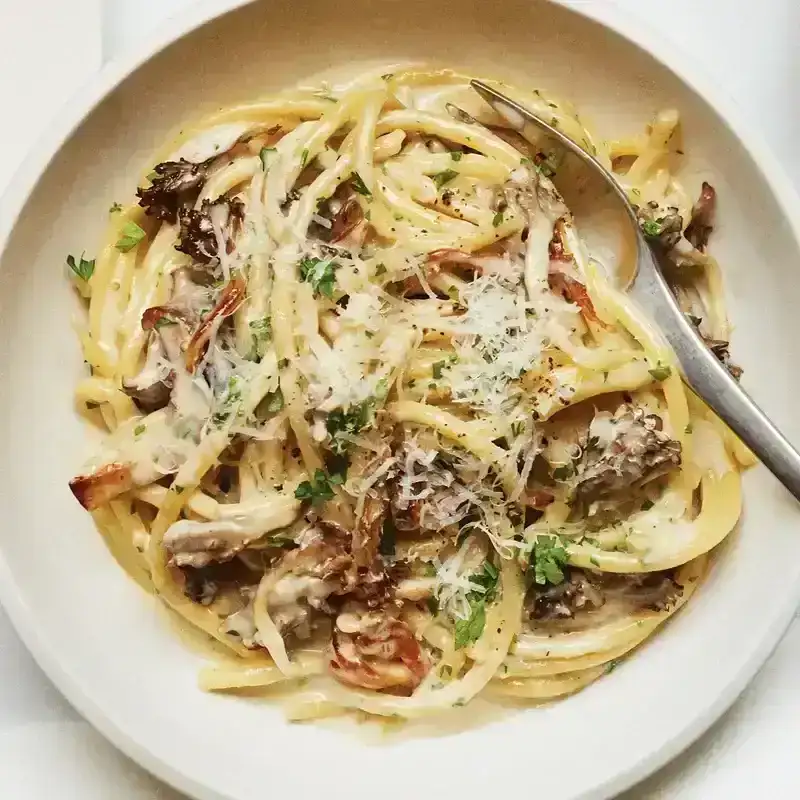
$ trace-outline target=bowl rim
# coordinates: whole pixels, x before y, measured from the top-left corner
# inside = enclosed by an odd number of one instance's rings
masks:
[[[0,198],[0,263],[23,210],[50,163],[88,115],[131,74],[168,47],[212,21],[260,0],[203,0],[171,17],[133,46],[104,64],[62,107],[45,130],[36,139]],[[775,198],[800,251],[800,210],[800,197],[761,133],[749,124],[738,104],[712,80],[694,55],[661,35],[653,26],[619,6],[614,0],[599,7],[581,0],[545,0],[612,31],[654,59],[700,97],[718,115],[749,154],[764,183]],[[61,666],[58,655],[40,634],[4,555],[0,549],[0,602],[28,651],[66,700],[97,730],[119,750],[156,777],[180,791],[203,800],[238,800],[194,780],[190,774],[180,771],[128,735],[81,687],[77,680]],[[695,715],[694,719],[648,758],[592,789],[584,798],[607,798],[626,790],[667,764],[695,741],[728,710],[772,654],[791,623],[800,604],[800,585],[787,592],[785,608],[761,634],[758,647],[733,680]]]

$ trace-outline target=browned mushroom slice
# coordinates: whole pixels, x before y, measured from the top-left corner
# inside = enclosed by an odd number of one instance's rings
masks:
[[[359,688],[408,696],[419,686],[430,668],[430,664],[409,627],[402,621],[387,615],[385,611],[369,612],[359,608],[347,608],[337,617],[332,636],[332,655],[329,666],[334,677],[344,684]]]
[[[146,213],[173,224],[177,222],[180,206],[190,193],[199,191],[206,179],[211,160],[196,164],[182,159],[178,161],[166,162],[156,165],[150,187],[138,189],[139,205],[145,208]]]
[[[354,194],[352,194],[344,200],[341,207],[332,220],[332,226],[330,232],[330,243],[338,243],[354,233],[357,227],[362,224],[365,220],[362,208]]]
[[[215,306],[203,319],[191,339],[186,350],[186,367],[188,372],[193,373],[202,359],[212,335],[215,321],[228,317],[235,313],[244,301],[246,290],[246,283],[243,277],[237,275],[225,286]]]
[[[685,237],[699,252],[705,252],[710,236],[713,231],[716,211],[717,196],[714,187],[703,181],[700,197],[692,209],[691,220],[685,231]]]
[[[71,480],[69,485],[73,494],[82,506],[88,510],[93,510],[106,504],[111,500],[129,490],[134,486],[130,466],[126,464],[113,463],[104,466],[91,474],[79,476]]]
[[[149,335],[146,358],[143,368],[135,377],[122,379],[122,390],[136,402],[137,406],[147,413],[153,412],[165,407],[169,402],[171,394],[171,378],[165,375],[162,363],[164,356],[164,350],[160,337],[154,332]]]
[[[643,408],[623,406],[608,421],[608,427],[611,432],[606,442],[592,441],[585,451],[585,461],[575,482],[574,493],[578,500],[589,503],[599,499],[622,495],[632,489],[643,485],[676,469],[681,465],[682,453],[681,443],[672,439],[662,430],[662,420],[656,415],[647,413]]]
[[[235,239],[241,229],[245,215],[245,205],[237,199],[230,200],[222,197],[213,202],[204,201],[199,210],[187,209],[181,212],[179,241],[175,249],[190,256],[196,261],[203,264],[218,264],[220,243],[217,234],[217,230],[221,233],[227,254],[233,252]]]
[[[551,290],[578,306],[585,319],[597,324],[604,325],[598,316],[584,284],[562,272],[552,271],[548,275],[548,283]]]

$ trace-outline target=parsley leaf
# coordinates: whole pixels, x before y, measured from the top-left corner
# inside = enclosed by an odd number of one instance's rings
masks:
[[[486,619],[485,602],[481,601],[472,606],[471,613],[468,619],[455,621],[455,629],[454,644],[456,649],[460,649],[477,640],[481,637],[485,626]]]
[[[306,165],[309,157],[309,150],[305,148],[302,152],[301,157],[301,166],[303,169]]]
[[[116,249],[121,252],[126,253],[133,249],[145,238],[146,234],[144,230],[137,224],[132,221],[128,221],[123,227],[121,231],[121,236],[115,245]]]
[[[502,224],[504,217],[504,211],[500,210],[500,211],[496,212],[493,218],[492,223],[494,227],[498,227]]]
[[[270,147],[264,147],[260,150],[259,155],[262,165],[263,170],[267,171],[268,167],[268,163],[271,157],[271,154],[276,153],[276,148]]]
[[[135,427],[133,432],[135,437],[139,438],[138,437],[145,433],[147,427],[143,424],[140,424]]]
[[[533,581],[537,584],[542,585],[551,584],[556,585],[562,582],[566,578],[562,569],[568,562],[568,555],[558,536],[539,535],[535,541],[531,550],[529,564],[529,576],[532,572]]]
[[[442,378],[442,373],[443,369],[446,365],[446,361],[440,361],[434,363],[432,367],[433,379],[438,380]]]
[[[341,435],[356,435],[369,425],[372,419],[372,412],[374,405],[374,400],[368,400],[358,405],[352,406],[350,410],[346,412],[342,409],[335,409],[329,413],[326,419],[326,428],[331,438],[330,449],[335,453],[341,455],[347,451],[350,443]]]
[[[279,388],[274,392],[270,393],[264,397],[266,404],[265,408],[267,412],[276,413],[283,409],[285,401],[281,390]]]
[[[266,350],[266,346],[270,340],[272,335],[271,326],[271,319],[267,316],[249,322],[249,328],[251,333],[252,347],[249,357],[252,361],[260,362],[264,355]]]
[[[351,179],[351,184],[356,192],[366,197],[371,197],[372,195],[363,180],[357,172],[354,172]]]
[[[333,297],[335,285],[335,272],[339,265],[336,261],[326,260],[315,257],[304,257],[300,263],[300,274],[302,280],[311,284],[316,295],[320,294],[329,298]]]
[[[112,214],[122,211],[123,207],[120,203],[116,202],[114,202],[109,209],[109,213]]]
[[[642,224],[642,229],[645,235],[649,237],[658,237],[662,233],[663,227],[661,224],[654,220],[645,220]]]
[[[672,373],[672,369],[669,365],[665,365],[658,361],[656,368],[648,370],[649,374],[657,381],[663,381],[670,377]]]
[[[221,428],[231,421],[238,412],[243,395],[242,391],[241,380],[238,376],[234,375],[229,378],[228,383],[221,397],[217,408],[211,417],[211,421],[217,428]]]
[[[67,264],[76,276],[82,280],[87,281],[92,277],[95,267],[95,260],[85,260],[82,254],[77,262],[72,255],[68,255],[66,259]]]
[[[453,151],[452,150],[451,155],[452,160],[456,162],[460,161],[464,154],[460,151]]]
[[[324,503],[332,499],[334,496],[333,486],[341,482],[341,476],[333,476],[329,477],[322,469],[317,469],[311,481],[302,481],[295,490],[295,498],[302,500],[309,500],[315,505]]]
[[[431,176],[437,188],[440,189],[445,185],[457,177],[459,173],[454,170],[448,169]]]
[[[490,561],[485,561],[481,571],[469,578],[471,582],[484,588],[483,592],[476,590],[469,593],[467,599],[471,607],[470,616],[465,620],[457,620],[455,624],[454,637],[454,644],[456,649],[460,649],[480,638],[483,633],[486,617],[486,604],[492,602],[496,596],[499,577],[499,572],[496,566]]]

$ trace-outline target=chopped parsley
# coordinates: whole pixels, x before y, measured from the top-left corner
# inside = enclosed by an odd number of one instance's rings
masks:
[[[431,176],[437,188],[440,189],[445,185],[457,177],[459,173],[456,170],[448,169]]]
[[[341,409],[335,409],[328,414],[326,421],[326,429],[331,438],[330,449],[337,454],[344,454],[349,447],[349,443],[345,437],[355,435],[359,433],[371,423],[374,404],[374,400],[368,400],[360,404],[351,407],[348,412]]]
[[[455,624],[454,641],[456,649],[460,649],[479,639],[484,631],[486,619],[486,605],[493,601],[497,593],[499,574],[497,567],[489,561],[485,561],[480,572],[470,577],[470,581],[483,587],[483,592],[476,590],[466,595],[471,607],[470,616],[464,620],[457,620]]]
[[[649,237],[658,237],[662,233],[663,227],[660,223],[654,220],[645,220],[642,224],[642,229],[645,235]]]
[[[89,260],[84,259],[82,254],[77,261],[72,255],[68,255],[66,259],[66,263],[76,276],[82,280],[87,281],[92,277],[95,267],[95,259]]]
[[[266,412],[277,413],[283,409],[285,402],[281,389],[279,387],[277,390],[266,395],[264,399]]]
[[[452,150],[451,155],[452,160],[456,162],[460,161],[463,155],[464,154],[460,151],[453,151]]]
[[[641,508],[642,511],[648,511],[654,507],[654,502],[648,499],[642,503]]]
[[[267,345],[271,339],[271,319],[267,316],[249,322],[249,327],[251,335],[252,347],[250,354],[250,359],[254,361],[259,362],[263,357],[265,353]]]
[[[144,230],[137,224],[133,221],[129,221],[122,227],[120,239],[115,244],[116,249],[121,252],[126,253],[133,249],[145,238],[146,234]]]
[[[268,163],[271,157],[271,153],[277,153],[276,148],[270,147],[264,147],[260,150],[259,155],[262,165],[263,170],[266,171],[268,168]]]
[[[556,585],[562,582],[565,578],[563,568],[568,564],[568,555],[559,537],[552,535],[539,535],[535,541],[531,550],[528,569],[529,578],[539,585],[551,584]]]
[[[375,269],[376,278],[383,275],[388,271],[384,263],[378,263]]]
[[[502,224],[504,217],[504,210],[500,210],[495,213],[493,218],[492,223],[495,228],[500,226]]]
[[[330,500],[334,497],[334,492],[333,487],[342,483],[342,477],[339,475],[328,476],[322,469],[317,469],[314,474],[313,478],[309,481],[304,481],[298,485],[295,491],[295,498],[302,500],[309,500],[315,505],[324,503]]]
[[[301,167],[305,167],[307,163],[309,156],[309,150],[305,148],[302,152],[301,157]]]
[[[216,411],[212,414],[211,419],[212,423],[218,428],[222,428],[235,417],[243,396],[242,391],[242,380],[235,375],[230,377],[220,400]]]
[[[339,266],[337,262],[330,260],[325,260],[315,257],[304,257],[300,262],[300,276],[303,281],[310,283],[316,295],[323,295],[329,298],[333,297],[336,280],[335,273]]]
[[[433,379],[438,380],[442,378],[442,371],[446,365],[446,361],[440,361],[434,363],[432,367]]]
[[[140,424],[135,427],[133,432],[135,437],[139,438],[138,437],[145,433],[147,427],[143,424]]]
[[[365,197],[371,197],[372,195],[370,191],[358,173],[354,172],[351,179],[351,183],[355,191]]]
[[[609,674],[615,670],[619,665],[623,659],[613,659],[605,664],[605,671],[604,669],[605,674]]]
[[[672,373],[671,367],[660,362],[658,362],[656,367],[648,370],[649,374],[657,381],[663,381],[670,377]]]
[[[111,214],[118,213],[122,211],[123,207],[120,203],[116,202],[114,202],[109,209],[109,213]]]
[[[693,431],[693,427],[691,422],[685,426],[684,432],[687,434],[691,434]]]

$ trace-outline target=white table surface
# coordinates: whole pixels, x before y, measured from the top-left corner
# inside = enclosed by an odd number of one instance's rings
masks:
[[[197,0],[12,0],[0,0],[0,155],[0,190],[31,140],[55,110],[40,98],[64,97],[105,59],[136,42],[165,16],[175,13]],[[116,751],[71,709],[32,661],[0,609],[0,798],[11,800],[180,800],[178,794],[158,783]],[[800,114],[797,109],[800,48],[795,45],[800,25],[800,5],[793,0],[761,0],[757,5],[740,0],[615,0],[633,14],[641,14],[701,62],[720,87],[755,118],[789,174],[800,184]],[[729,713],[682,756],[665,769],[625,795],[624,800],[800,798],[800,620],[796,622],[766,666]],[[612,0],[581,0],[597,6],[609,5]]]

